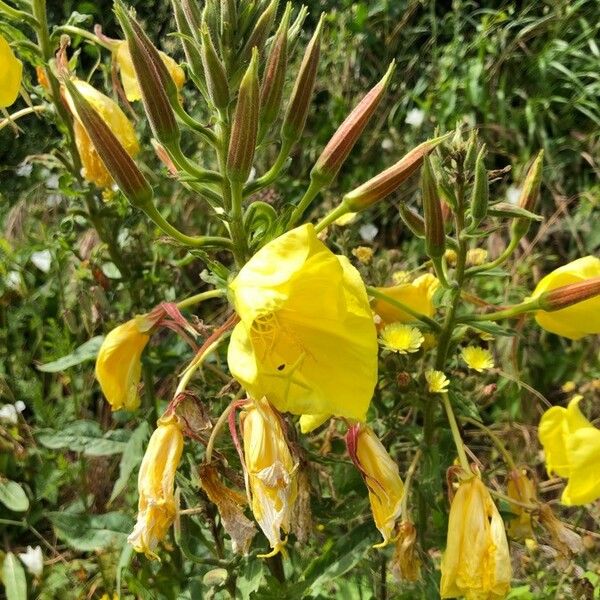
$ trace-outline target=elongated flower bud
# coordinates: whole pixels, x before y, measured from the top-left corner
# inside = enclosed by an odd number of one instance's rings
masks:
[[[230,97],[227,77],[224,66],[216,51],[207,25],[205,24],[201,28],[202,46],[202,51],[201,53],[207,86],[210,97],[215,107],[222,110],[228,106]]]
[[[92,142],[106,168],[128,200],[135,206],[142,207],[151,202],[153,195],[152,189],[130,155],[103,119],[94,109],[78,90],[74,83],[67,79],[63,82],[78,118]]]
[[[217,2],[217,0],[206,0],[202,14],[202,23],[206,25],[213,41],[219,46],[221,39],[221,29],[220,18],[221,14],[220,7]]]
[[[262,133],[266,132],[279,115],[281,106],[287,66],[287,59],[288,53],[287,42],[290,16],[291,12],[291,3],[288,3],[273,42],[265,68],[260,93],[260,127]]]
[[[260,16],[257,21],[240,54],[240,61],[242,66],[246,64],[251,55],[253,48],[257,48],[258,52],[262,53],[267,37],[273,25],[278,6],[279,0],[272,0],[264,11]]]
[[[199,46],[196,39],[198,32],[194,30],[187,18],[183,5],[187,3],[180,0],[172,0],[173,10],[178,31],[181,34],[180,37],[186,59],[193,76],[199,80],[203,73],[203,69]]]
[[[311,179],[326,186],[333,180],[376,110],[384,94],[396,64],[392,62],[383,78],[365,95],[336,131],[316,162],[311,172]]]
[[[484,160],[485,152],[485,144],[480,151],[475,162],[475,176],[472,193],[471,206],[471,214],[473,226],[477,226],[486,216],[489,202],[489,182]]]
[[[196,42],[201,43],[201,38],[200,33],[202,22],[202,15],[197,0],[175,0],[173,1],[179,4],[188,26]]]
[[[282,139],[289,145],[295,143],[301,136],[304,129],[314,88],[319,59],[324,17],[322,16],[316,29],[306,49],[294,87],[288,104],[281,131]]]
[[[420,167],[424,158],[441,142],[448,136],[441,136],[424,142],[412,150],[396,163],[357,188],[345,195],[343,201],[349,211],[357,212],[364,209],[385,198],[392,193]]]
[[[560,310],[600,295],[600,277],[596,277],[587,280],[567,285],[553,289],[540,295],[538,299],[542,310],[549,312]]]
[[[536,203],[539,196],[542,178],[543,162],[544,151],[541,150],[531,166],[526,176],[519,201],[519,207],[533,213]],[[528,232],[531,224],[531,220],[526,218],[518,218],[513,221],[512,230],[513,236],[521,238]]]
[[[230,138],[227,162],[227,170],[229,178],[234,181],[244,182],[248,179],[252,166],[255,150],[258,128],[259,106],[258,53],[256,47],[253,51],[252,59],[241,82]]]
[[[115,6],[115,12],[126,37],[132,61],[141,90],[144,107],[154,135],[157,140],[167,148],[178,142],[180,134],[169,98],[177,102],[177,88],[157,50],[136,21],[127,12],[121,3],[117,2]]]
[[[436,183],[431,166],[427,157],[425,157],[423,162],[421,187],[424,211],[426,252],[432,258],[439,258],[444,254],[445,248],[445,230],[441,204]]]
[[[399,207],[400,216],[405,224],[414,235],[422,239],[425,237],[425,222],[422,216],[415,211],[402,204]]]

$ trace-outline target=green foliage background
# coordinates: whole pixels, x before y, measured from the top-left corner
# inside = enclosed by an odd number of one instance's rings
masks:
[[[22,485],[28,499],[28,510],[0,510],[3,551],[22,552],[27,545],[41,544],[47,563],[42,580],[28,582],[31,598],[98,598],[114,591],[118,579],[130,598],[226,598],[219,572],[207,561],[213,541],[202,519],[189,520],[181,534],[185,552],[175,548],[160,565],[130,556],[124,540],[133,523],[136,499],[135,473],[153,423],[173,387],[174,375],[190,351],[171,335],[159,336],[145,357],[144,410],[138,415],[111,413],[94,382],[91,360],[69,366],[51,364],[131,315],[202,288],[202,263],[157,240],[153,227],[123,203],[105,207],[129,276],[126,284],[113,261],[75,210],[77,191],[51,155],[60,135],[44,120],[29,116],[18,139],[8,127],[0,132],[0,399],[4,403],[25,402],[26,409],[18,426],[0,425],[0,473]],[[513,170],[491,188],[497,199],[520,178],[531,156],[541,147],[546,151],[541,226],[536,225],[509,271],[513,285],[491,279],[480,290],[499,304],[521,299],[544,272],[575,257],[599,253],[600,153],[600,4],[595,0],[475,2],[395,1],[343,2],[310,2],[309,32],[322,10],[328,11],[327,30],[312,114],[288,172],[272,193],[294,201],[303,194],[313,162],[357,98],[381,76],[391,59],[397,60],[397,74],[378,115],[316,211],[321,213],[340,199],[340,193],[371,177],[438,129],[448,131],[461,121],[478,128],[491,153],[488,166]],[[316,538],[294,551],[285,567],[286,585],[277,580],[279,565],[246,558],[232,564],[241,598],[417,598],[415,589],[398,586],[385,573],[386,556],[369,548],[376,538],[362,481],[344,457],[340,439],[333,439],[334,460],[313,453],[314,464],[331,472],[331,489],[321,478],[312,503]],[[565,400],[561,385],[570,379],[580,386],[600,377],[597,339],[575,344],[526,326],[517,342],[498,342],[497,351],[513,378],[533,386],[554,404]],[[518,586],[511,598],[597,598],[600,563],[596,539],[578,565],[586,576],[561,571],[542,555],[515,548]],[[374,284],[385,284],[394,269],[416,266],[424,256],[422,245],[412,240],[389,204],[414,201],[414,189],[408,188],[391,202],[361,216],[359,224],[374,223],[376,259],[366,274]],[[500,385],[494,405],[483,407],[487,417],[508,416],[523,424],[521,437],[506,431],[506,444],[540,470],[534,427],[539,414],[535,394],[507,379]],[[63,23],[74,11],[91,16],[79,25],[88,28],[98,21],[108,35],[119,37],[109,1],[51,3],[50,23]],[[189,230],[205,231],[204,210],[162,177],[161,204],[171,217]],[[176,47],[168,2],[132,2],[153,37],[169,50]],[[218,393],[223,383],[209,370],[196,391],[216,416],[227,403]],[[392,444],[397,427],[386,394],[375,401],[377,417],[386,421],[386,444]],[[361,242],[357,227],[337,235],[332,244],[347,253]],[[179,482],[191,506],[199,502],[191,463]],[[31,263],[32,253],[48,249],[52,260],[47,274]],[[275,148],[264,148],[256,163],[260,173],[274,160]],[[423,124],[417,128],[404,123],[409,109],[423,110]],[[91,70],[99,56],[84,46],[79,64]],[[24,175],[20,163],[34,154],[32,173]],[[198,315],[208,323],[217,316],[209,305]],[[501,233],[486,240],[490,252],[498,248]],[[422,597],[435,598],[433,579]],[[492,449],[473,443],[484,457]],[[584,515],[571,510],[570,518],[576,522]],[[107,81],[106,67],[94,76]],[[390,381],[400,365],[390,364]],[[208,504],[204,519],[215,519]],[[600,513],[591,511],[597,529]],[[596,414],[600,394],[595,390]]]

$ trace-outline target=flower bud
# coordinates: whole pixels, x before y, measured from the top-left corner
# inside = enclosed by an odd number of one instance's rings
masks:
[[[258,52],[256,47],[253,51],[251,61],[241,82],[230,137],[227,164],[227,172],[230,180],[244,183],[248,179],[252,166],[255,151],[258,127],[259,105]]]
[[[175,519],[177,508],[174,495],[175,474],[181,458],[184,442],[181,426],[174,415],[159,419],[157,428],[152,435],[140,467],[138,478],[138,486],[139,496],[137,521],[133,531],[128,537],[128,541],[136,551],[145,553],[149,558],[159,559],[154,551],[159,543],[166,535],[169,528]]]
[[[560,310],[595,297],[600,295],[600,276],[580,282],[574,283],[553,289],[540,295],[538,299],[542,310],[549,312]]]
[[[0,63],[2,66],[2,71],[0,77],[0,109],[9,107],[15,102],[20,91],[23,67],[22,63],[14,54],[7,40],[0,34]]]
[[[471,206],[472,225],[475,227],[484,219],[487,213],[489,198],[489,182],[484,160],[486,150],[485,145],[481,149],[475,161],[475,177],[472,191]]]
[[[192,78],[199,81],[203,73],[203,69],[199,45],[197,40],[198,34],[194,27],[187,18],[184,7],[188,2],[180,0],[172,0],[173,10],[177,28],[178,30],[186,59],[192,74]]]
[[[403,204],[402,203],[399,207],[400,216],[405,224],[414,235],[422,239],[425,237],[425,223],[423,218],[415,211]]]
[[[400,477],[398,467],[371,428],[365,425],[354,425],[348,431],[346,439],[349,454],[362,476],[368,489],[368,493],[373,517],[377,528],[385,539],[374,547],[382,547],[394,541],[395,535],[396,521],[401,513],[404,485]]]
[[[290,145],[296,142],[301,136],[304,129],[314,88],[320,53],[320,49],[324,19],[322,15],[317,27],[306,49],[287,108],[281,131],[282,138],[286,144]]]
[[[436,183],[429,160],[425,156],[421,174],[421,187],[424,212],[426,253],[432,258],[439,258],[443,256],[445,249],[445,229],[441,203],[438,192]]]
[[[202,24],[206,25],[210,34],[212,41],[217,43],[220,47],[222,41],[221,32],[221,25],[220,20],[221,12],[220,7],[218,4],[218,0],[205,0],[204,7],[201,20]]]
[[[93,144],[94,148],[109,173],[132,205],[140,207],[145,205],[152,200],[153,194],[151,187],[131,157],[128,147],[124,147],[117,136],[118,132],[113,133],[110,120],[98,113],[84,95],[89,96],[88,84],[84,82],[72,82],[66,78],[64,82],[67,93],[67,100],[78,121]]]
[[[289,24],[292,4],[288,2],[269,54],[263,76],[260,97],[260,124],[261,134],[267,131],[279,114],[281,106],[287,66],[288,49],[287,44]]]
[[[357,188],[346,194],[343,201],[349,211],[357,212],[364,209],[385,198],[392,193],[420,167],[424,158],[447,136],[442,136],[426,141],[412,150],[396,163]]]
[[[324,186],[329,184],[333,180],[376,110],[384,94],[396,66],[393,61],[383,78],[365,95],[336,131],[316,162],[311,172],[311,179]]]
[[[200,32],[202,23],[202,15],[197,0],[174,0],[175,3],[178,4],[186,21],[193,38],[197,43],[201,42]]]
[[[141,92],[145,110],[155,138],[168,149],[179,141],[180,133],[170,101],[177,102],[178,90],[159,53],[135,19],[130,16],[121,3],[117,2],[115,6],[115,13],[125,34],[131,58]]]
[[[526,176],[518,203],[519,207],[528,211],[533,212],[540,193],[541,181],[542,181],[543,161],[544,151],[541,150],[531,166]],[[513,221],[512,228],[512,235],[521,239],[528,231],[532,220],[525,218],[518,218]]]
[[[263,51],[266,39],[273,25],[278,6],[279,0],[272,0],[259,17],[240,54],[240,60],[242,67],[247,63],[251,56],[254,48],[258,49],[259,55]]]
[[[201,30],[202,45],[201,54],[208,92],[212,102],[217,109],[223,110],[228,106],[230,97],[228,81],[224,66],[219,57],[215,48],[207,25],[203,23]]]

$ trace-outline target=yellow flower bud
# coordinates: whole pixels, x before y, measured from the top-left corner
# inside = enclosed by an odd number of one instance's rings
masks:
[[[181,426],[174,415],[159,419],[157,428],[151,436],[148,447],[141,464],[138,479],[139,500],[137,521],[133,531],[128,537],[128,541],[136,551],[145,553],[149,558],[158,559],[154,551],[158,544],[166,535],[169,528],[175,519],[177,508],[174,495],[174,486],[175,474],[181,458],[184,442]]]
[[[488,253],[485,249],[481,248],[476,248],[468,250],[467,254],[466,261],[468,265],[477,266],[484,264],[487,259]]]
[[[544,448],[546,465],[549,473],[553,472],[562,477],[568,478],[568,483],[563,492],[561,502],[567,505],[580,505],[590,503],[600,497],[600,472],[597,465],[600,454],[600,429],[596,428],[581,412],[578,406],[582,396],[575,396],[569,403],[567,408],[555,406],[546,411],[542,417],[538,431],[539,438]]]
[[[367,486],[373,519],[384,540],[373,547],[382,547],[396,540],[396,521],[401,514],[404,485],[400,477],[398,467],[371,428],[365,425],[359,425],[351,427],[346,438],[349,454],[359,470]]]
[[[269,541],[272,551],[263,557],[273,556],[284,548],[286,541],[281,539],[281,530],[287,533],[290,528],[290,519],[298,491],[295,472],[298,467],[291,454],[282,426],[281,418],[271,406],[267,400],[263,399],[251,401],[240,415],[244,454],[246,486],[255,519]]]
[[[365,264],[369,264],[372,260],[374,252],[372,248],[365,246],[358,246],[352,250],[352,254],[358,259],[360,263]]]
[[[446,549],[442,558],[440,594],[442,598],[463,597],[467,600],[494,600],[504,598],[509,592],[512,573],[507,539],[502,519],[486,487],[478,477],[474,477],[460,484],[452,503],[450,510]]]
[[[102,344],[97,357],[95,375],[106,398],[113,410],[136,410],[139,406],[139,400],[137,389],[141,374],[141,355],[149,339],[148,331],[150,327],[149,323],[142,317],[136,317],[117,327],[108,334]]]
[[[0,64],[2,67],[0,70],[0,108],[6,108],[12,105],[16,100],[21,86],[22,72],[23,66],[21,61],[17,59],[6,39],[0,34]]]

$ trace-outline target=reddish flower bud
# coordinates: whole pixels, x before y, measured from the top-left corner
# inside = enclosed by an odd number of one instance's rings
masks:
[[[228,106],[230,97],[228,81],[224,66],[215,48],[207,25],[203,24],[201,31],[202,45],[201,56],[205,75],[206,83],[210,98],[217,109],[224,109]]]
[[[550,312],[560,310],[600,295],[600,276],[586,280],[556,288],[543,294],[538,297],[540,308],[545,311]]]
[[[541,149],[526,175],[519,201],[519,207],[533,213],[536,203],[539,196],[542,178],[543,162],[544,151]],[[514,237],[522,238],[528,231],[531,224],[531,220],[526,218],[518,218],[513,221],[512,232]]]

